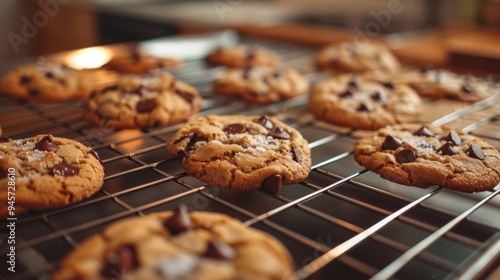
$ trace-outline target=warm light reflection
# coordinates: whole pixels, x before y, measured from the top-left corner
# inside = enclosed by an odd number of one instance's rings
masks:
[[[105,64],[110,60],[112,56],[112,52],[110,50],[103,47],[93,47],[79,50],[78,50],[68,55],[65,60],[66,65],[73,68],[78,69],[89,69],[96,68],[100,67]]]

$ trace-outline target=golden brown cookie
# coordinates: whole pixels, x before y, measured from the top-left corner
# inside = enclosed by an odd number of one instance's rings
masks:
[[[55,102],[86,98],[101,81],[98,72],[90,70],[78,70],[59,64],[44,61],[36,64],[22,66],[12,70],[3,77],[0,81],[0,92],[21,99],[37,101],[50,101]]]
[[[43,210],[67,205],[81,200],[90,196],[99,190],[103,183],[104,171],[96,152],[76,141],[47,135],[39,135],[34,137],[14,140],[6,138],[0,138],[0,205],[7,205],[8,192],[15,192],[15,204],[11,205],[16,209],[8,209],[2,206],[0,212],[1,217],[17,215],[30,210]]]
[[[419,96],[408,86],[404,84],[385,82],[377,82],[368,80],[354,74],[346,74],[318,83],[314,88],[310,96],[308,106],[311,112],[319,118],[331,123],[352,128],[372,130],[380,128],[388,125],[410,122],[414,122],[421,113],[422,103]]]
[[[214,50],[207,55],[206,60],[211,63],[228,66],[229,67],[243,67],[247,65],[252,66],[262,66],[273,67],[278,63],[280,59],[278,55],[270,51],[258,46],[244,45],[239,45],[235,46],[230,46],[220,47]]]
[[[387,46],[379,42],[371,41],[369,42],[342,42],[329,45],[321,49],[316,56],[316,64],[319,69],[324,70],[330,70],[344,72],[361,72],[377,70],[386,70],[392,72],[396,71],[400,69],[400,63]]]
[[[445,98],[469,102],[476,102],[496,94],[500,94],[500,88],[482,79],[469,75],[460,75],[447,70],[422,68],[423,69],[401,73],[394,76],[393,78],[399,82],[406,83],[416,90],[420,95],[431,98]]]
[[[450,127],[414,124],[407,124],[383,128],[375,132],[374,136],[358,140],[354,148],[354,158],[361,165],[390,181],[405,185],[425,188],[434,185],[462,192],[476,192],[490,190],[500,182],[500,153],[492,146],[483,140]]]
[[[190,121],[170,138],[167,142],[167,149],[171,154],[179,157],[182,165],[188,174],[195,177],[204,182],[221,188],[241,190],[251,190],[261,187],[274,193],[278,192],[283,184],[291,184],[300,182],[309,175],[311,163],[311,154],[307,142],[298,131],[288,126],[275,118],[263,116],[249,116],[228,115],[224,116],[210,116]]]
[[[102,67],[122,73],[146,73],[152,70],[160,68],[167,67],[177,66],[182,64],[181,60],[171,57],[159,57],[147,54],[142,52],[136,48],[133,47],[129,48],[125,48],[123,49],[113,56],[111,60],[105,65]]]
[[[166,73],[157,72],[142,75],[134,74],[122,76],[114,83],[96,90],[87,103],[87,110],[84,118],[90,123],[94,125],[99,125],[104,123],[108,126],[115,128],[147,128],[151,127],[164,126],[171,123],[181,121],[198,112],[201,105],[201,98],[196,89]]]
[[[308,80],[292,68],[275,69],[264,67],[255,67],[247,66],[242,68],[235,68],[229,69],[222,73],[213,83],[213,89],[216,93],[228,96],[239,96],[248,102],[264,104],[274,103],[280,101],[292,98],[307,93],[308,87]]]
[[[58,271],[54,273],[52,280],[67,279],[131,279],[138,280],[173,279],[212,280],[237,279],[292,279],[292,258],[284,246],[273,236],[258,230],[246,227],[239,221],[223,214],[198,211],[189,214],[182,205],[173,211],[154,213],[147,216],[127,218],[110,225],[101,233],[89,237],[63,260]]]

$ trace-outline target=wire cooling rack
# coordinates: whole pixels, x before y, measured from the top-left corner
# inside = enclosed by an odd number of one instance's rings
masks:
[[[181,202],[190,209],[225,213],[251,226],[267,232],[279,238],[290,251],[294,259],[297,278],[302,279],[494,279],[499,277],[500,249],[500,187],[483,193],[465,194],[434,187],[422,189],[398,185],[387,181],[357,165],[352,156],[353,143],[367,132],[338,127],[314,119],[306,107],[307,97],[302,97],[266,106],[248,104],[239,99],[216,96],[211,92],[211,82],[222,69],[199,61],[190,61],[171,73],[196,87],[204,98],[200,116],[215,114],[273,115],[299,130],[308,141],[312,152],[312,171],[309,177],[299,184],[283,186],[276,196],[263,190],[243,192],[224,190],[210,186],[186,174],[177,159],[169,156],[165,148],[165,140],[181,127],[182,123],[150,130],[116,130],[105,126],[91,127],[81,119],[85,103],[78,101],[60,104],[22,103],[0,96],[0,123],[7,137],[21,138],[45,133],[77,140],[95,149],[103,161],[106,174],[102,189],[89,199],[70,206],[44,212],[35,212],[20,216],[16,222],[16,272],[12,273],[5,268],[7,257],[7,222],[1,221],[1,279],[48,279],[62,258],[87,237],[102,230],[111,223],[127,217],[174,209]],[[471,105],[443,100],[425,100],[425,113],[420,121],[450,125],[483,138],[500,150],[500,101],[497,96]],[[246,37],[243,42],[261,45],[279,53],[283,59],[283,65],[296,68],[313,81],[321,79],[321,74],[315,72],[312,61],[316,49],[291,43]]]

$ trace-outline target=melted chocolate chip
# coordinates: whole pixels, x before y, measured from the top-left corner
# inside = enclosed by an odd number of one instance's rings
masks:
[[[349,98],[353,96],[354,94],[351,90],[347,89],[347,90],[340,94],[339,96],[343,98]]]
[[[207,246],[206,250],[203,255],[204,257],[220,260],[233,260],[236,255],[235,251],[227,244],[221,240],[219,239],[213,239],[211,240],[210,240]]]
[[[369,112],[373,110],[373,106],[370,104],[366,102],[363,102],[358,106],[357,111],[362,112]]]
[[[129,245],[123,245],[118,247],[115,252],[110,252],[105,258],[105,263],[101,271],[101,275],[107,278],[112,279],[122,279],[122,276],[135,269],[138,265],[135,248]]]
[[[381,82],[382,85],[386,88],[390,90],[393,90],[394,88],[394,84],[390,82]]]
[[[279,127],[276,127],[269,131],[268,135],[274,138],[288,140],[286,139],[290,139],[290,136],[286,131]]]
[[[358,88],[359,84],[359,83],[355,77],[351,77],[353,78],[349,81],[348,86],[352,88]]]
[[[186,148],[185,146],[186,151],[190,151],[197,142],[202,141],[207,141],[207,139],[202,137],[200,137],[195,134],[191,139],[187,145],[186,144]]]
[[[474,158],[478,159],[483,160],[485,156],[484,157],[484,153],[482,150],[479,146],[475,144],[471,144],[471,145],[467,151],[467,155]]]
[[[102,164],[103,163],[98,154],[95,150],[91,149],[89,153],[96,158],[99,162],[100,163]]]
[[[437,152],[444,155],[450,155],[448,156],[454,155],[459,153],[453,148],[453,144],[451,142],[447,142],[437,149]]]
[[[62,79],[58,79],[57,81],[61,86],[66,87],[67,85],[67,84],[66,80]]]
[[[54,152],[58,150],[58,145],[52,142],[53,140],[53,136],[51,135],[46,135],[38,141],[35,145],[35,149],[42,151]]]
[[[164,222],[164,226],[169,229],[170,232],[175,235],[192,229],[192,225],[187,209],[185,205],[182,204],[175,208],[173,215],[168,219]]]
[[[427,126],[423,126],[418,129],[418,130],[413,133],[413,135],[420,136],[427,136],[429,137],[434,135],[435,134],[426,127]]]
[[[30,82],[33,79],[29,76],[24,75],[20,77],[19,84],[24,85]]]
[[[374,92],[371,96],[371,99],[380,103],[385,103],[387,100],[387,96],[384,94],[378,91]]]
[[[396,154],[396,161],[401,164],[413,162],[416,160],[416,155],[414,151],[410,149],[404,149],[402,150]]]
[[[141,97],[145,95],[145,91],[146,91],[145,87],[143,85],[139,85],[138,87],[134,89],[131,93],[134,94],[141,96]]]
[[[47,78],[52,79],[56,78],[55,77],[53,72],[47,71],[49,72],[46,72],[44,76]]]
[[[178,151],[177,157],[181,160],[185,159],[189,157],[189,153],[188,152],[184,150],[179,150],[181,151]]]
[[[391,135],[387,135],[382,145],[382,150],[395,150],[403,144],[402,140],[396,137]]]
[[[283,177],[279,174],[274,174],[265,179],[261,184],[264,190],[265,190],[271,193],[276,194],[280,191],[282,185]]]
[[[66,163],[63,163],[65,162],[54,165],[51,169],[51,174],[60,176],[69,177],[77,175],[78,171],[78,168],[70,164]]]
[[[290,150],[290,151],[292,155],[293,160],[299,163],[300,163],[298,156],[297,148],[294,146],[292,146]]]
[[[255,122],[261,125],[267,129],[269,130],[273,129],[274,126],[270,119],[266,116],[263,116],[258,119],[253,122]]]
[[[474,93],[474,89],[472,85],[468,84],[464,84],[461,89],[463,92],[467,93],[471,94],[469,93]]]
[[[136,107],[136,111],[140,113],[151,112],[157,105],[156,100],[154,99],[145,99],[147,100],[142,100],[137,103]]]
[[[183,91],[179,89],[176,89],[175,92],[185,100],[189,103],[192,104],[195,96],[193,94],[186,91]]]
[[[246,131],[246,127],[244,125],[237,123],[233,124],[231,124],[224,128],[224,132],[225,132],[228,134],[237,134],[242,133]]]
[[[192,139],[194,136],[195,135],[194,132],[189,132],[191,133],[185,134],[184,135],[180,137],[175,140],[174,140],[173,144],[177,144],[185,139],[190,138],[188,139]]]
[[[282,77],[283,76],[282,72],[281,72],[277,70],[272,74],[273,79],[274,78],[277,79]]]
[[[448,135],[447,136],[442,138],[442,140],[444,140],[450,142],[454,145],[456,146],[460,146],[462,143],[462,141],[459,135],[454,131],[450,131]]]

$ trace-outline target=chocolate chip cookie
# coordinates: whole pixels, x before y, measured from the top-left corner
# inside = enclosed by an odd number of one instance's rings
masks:
[[[390,181],[405,185],[423,188],[434,185],[462,192],[476,192],[490,190],[500,182],[500,153],[492,146],[483,140],[450,127],[414,124],[407,124],[384,128],[375,132],[373,137],[357,140],[354,149],[354,158],[361,165]]]
[[[414,70],[396,75],[394,78],[398,81],[406,83],[416,90],[420,95],[431,98],[445,98],[469,102],[475,102],[500,93],[500,88],[496,87],[484,80],[470,75],[460,75],[447,70],[437,69],[423,68],[418,70]]]
[[[181,60],[171,57],[159,57],[147,54],[141,51],[135,47],[125,48],[117,53],[112,58],[104,67],[121,73],[146,73],[152,70],[160,68],[167,67],[177,66],[182,64]]]
[[[188,174],[195,177],[204,182],[224,189],[251,190],[261,187],[276,194],[280,189],[282,184],[291,184],[300,182],[309,175],[311,163],[311,154],[307,142],[298,131],[292,128],[275,118],[264,116],[228,116],[210,116],[193,120],[188,123],[173,135],[167,142],[167,149],[171,154],[179,157],[182,165]]]
[[[367,80],[355,74],[346,74],[318,83],[314,88],[310,96],[308,106],[312,113],[319,118],[331,123],[352,128],[372,130],[380,128],[388,125],[410,122],[414,122],[421,112],[422,104],[419,96],[408,86],[404,84],[387,82],[378,82]]]
[[[5,217],[10,214],[7,208],[7,192],[14,192],[16,198],[13,212],[17,215],[30,210],[41,210],[63,206],[79,201],[90,196],[99,190],[103,183],[104,171],[96,152],[80,143],[73,140],[45,135],[39,135],[34,137],[16,140],[5,138],[0,138],[0,202],[2,206],[0,210],[0,216]],[[15,185],[10,183],[14,177]]]
[[[293,69],[289,68],[279,69],[273,69],[265,67],[258,67],[246,66],[242,68],[233,68],[226,71],[213,82],[213,89],[216,93],[228,96],[240,96],[248,102],[264,104],[274,103],[283,100],[289,99],[306,93],[308,89],[308,81],[303,76]]]
[[[94,87],[101,82],[100,72],[89,70],[77,70],[66,66],[62,64],[57,64],[46,61],[41,61],[39,63],[21,66],[7,73],[0,81],[0,92],[20,99],[39,101],[57,102],[78,99],[83,99],[89,96]]]
[[[276,65],[280,59],[278,55],[273,52],[259,46],[249,45],[239,45],[235,46],[226,46],[215,49],[206,56],[206,61],[216,64],[232,67],[242,67],[247,65],[254,66],[267,66],[271,67]]]
[[[180,121],[185,119],[199,111],[201,104],[201,97],[196,89],[166,73],[157,72],[142,75],[134,74],[122,76],[114,83],[96,90],[88,100],[85,118],[88,122],[94,125],[99,125],[104,123],[108,126],[115,128],[147,128],[161,126]]]
[[[386,70],[392,72],[396,71],[400,69],[400,63],[390,50],[383,43],[371,41],[369,42],[343,42],[330,45],[325,47],[318,52],[316,56],[316,65],[321,70],[328,70],[344,72],[360,72],[378,70]]]
[[[142,217],[134,217],[119,221],[109,226],[101,233],[88,238],[62,261],[59,270],[55,272],[52,279],[149,279],[215,279],[292,279],[292,259],[288,251],[276,238],[262,231],[246,227],[239,221],[223,214],[198,211],[189,213],[183,205],[172,211],[155,213]]]

